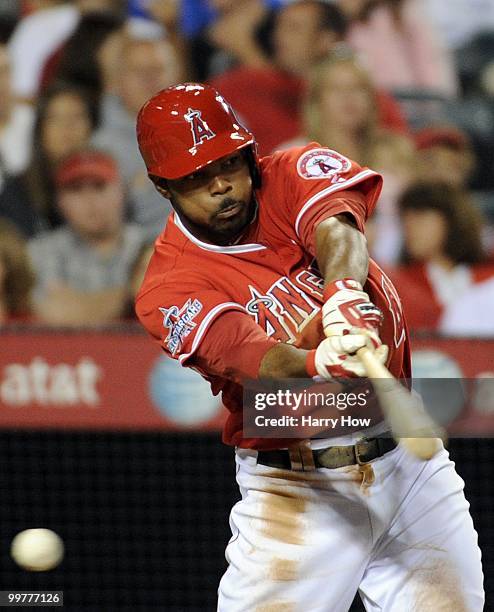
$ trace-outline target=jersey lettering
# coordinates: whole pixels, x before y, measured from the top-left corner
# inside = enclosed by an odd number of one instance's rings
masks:
[[[268,293],[273,296],[280,307],[283,316],[288,316],[295,325],[297,330],[300,326],[314,311],[317,307],[310,299],[291,282],[288,278],[284,277],[275,283],[270,289]]]
[[[294,342],[301,327],[310,318],[318,311],[319,307],[287,278],[283,277],[277,281],[263,294],[249,284],[249,288],[252,298],[246,305],[246,309],[255,319],[268,336],[289,344]]]
[[[324,281],[320,276],[318,272],[309,270],[304,270],[296,276],[297,282],[306,289],[313,295],[320,299],[323,297]]]
[[[382,270],[379,269],[381,273],[381,286],[386,297],[391,315],[392,315],[394,331],[394,343],[396,349],[401,345],[405,338],[405,330],[401,302],[395,288],[389,279]]]
[[[267,335],[285,343],[291,343],[295,340],[295,336],[292,330],[287,325],[278,309],[277,305],[272,296],[262,294],[253,287],[249,285],[249,287],[252,298],[246,305],[246,309],[249,314],[253,315],[258,325],[264,330]]]

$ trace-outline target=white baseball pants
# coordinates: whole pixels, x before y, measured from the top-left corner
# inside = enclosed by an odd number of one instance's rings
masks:
[[[358,589],[368,612],[482,612],[484,601],[481,554],[463,490],[463,483],[444,449],[428,462],[420,461],[399,447],[371,463],[374,472],[367,475],[367,481],[374,480],[372,484],[362,484],[362,473],[357,466],[303,473],[256,465],[256,451],[236,450],[237,476],[242,498],[232,509],[230,520],[232,537],[225,551],[229,566],[219,585],[218,612],[347,612]]]

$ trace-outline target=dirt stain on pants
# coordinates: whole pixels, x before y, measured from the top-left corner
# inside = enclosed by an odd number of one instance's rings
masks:
[[[306,504],[306,500],[300,497],[287,495],[285,492],[273,491],[265,491],[261,512],[262,523],[261,532],[266,537],[277,540],[284,543],[302,545],[304,540],[302,516],[305,510]]]
[[[459,584],[459,578],[452,567],[446,562],[439,562],[435,564],[422,567],[412,571],[409,578],[417,585],[414,595],[414,612],[468,612]]]

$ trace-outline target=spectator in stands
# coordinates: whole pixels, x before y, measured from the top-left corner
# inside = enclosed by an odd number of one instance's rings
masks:
[[[494,30],[494,3],[490,0],[450,0],[446,3],[442,0],[427,0],[424,4],[429,18],[448,46],[453,49],[458,49],[470,41],[477,33]]]
[[[294,140],[283,144],[278,148],[306,144],[311,141],[316,141],[347,156],[365,166],[369,166],[382,172],[385,178],[383,191],[374,215],[368,226],[369,237],[372,238],[373,255],[383,263],[394,262],[398,256],[401,243],[401,234],[396,205],[397,197],[412,177],[415,160],[413,143],[409,137],[401,133],[403,123],[399,114],[395,112],[394,101],[376,90],[370,81],[367,73],[350,53],[332,53],[332,55],[316,64],[310,72],[308,89],[302,111],[306,134]]]
[[[61,84],[52,88],[39,100],[34,128],[31,161],[26,172],[7,181],[0,196],[0,214],[9,217],[25,235],[32,236],[43,228],[55,227],[60,224],[60,217],[55,202],[53,175],[54,169],[61,159],[69,153],[82,147],[88,143],[95,125],[95,113],[84,91],[74,86],[66,86]]]
[[[264,68],[268,64],[266,55],[259,43],[263,26],[268,16],[268,2],[261,0],[210,0],[209,4],[215,12],[215,17],[191,42],[192,57],[197,80],[205,80],[233,68],[236,64],[256,68]]]
[[[31,151],[31,143],[34,119],[34,112],[31,106],[16,102],[12,92],[10,62],[6,45],[0,43],[0,173],[5,179],[5,175],[15,175],[25,170],[29,162]]]
[[[225,96],[256,135],[261,154],[268,154],[280,144],[298,136],[302,131],[300,109],[305,87],[305,76],[312,66],[341,44],[346,32],[346,19],[336,6],[323,0],[295,0],[276,12],[271,39],[273,58],[266,57],[266,66],[258,68],[241,66],[212,79],[211,84]]]
[[[75,4],[58,0],[45,0],[42,4],[42,8],[22,18],[13,32],[9,42],[9,48],[12,60],[13,80],[14,93],[21,99],[32,102],[36,99],[41,71],[46,60],[74,30],[79,18],[78,8]]]
[[[423,90],[448,96],[456,95],[458,87],[453,58],[447,48],[443,45],[429,20],[420,0],[338,0],[339,5],[351,21],[348,33],[348,43],[361,57],[369,71],[373,81],[377,86],[389,91],[412,90]]]
[[[384,94],[380,94],[372,84],[367,73],[350,53],[334,53],[313,66],[309,73],[308,86],[302,109],[304,133],[295,140],[285,144],[282,148],[288,145],[303,145],[311,141],[315,141],[331,148],[363,165],[369,165],[372,152],[377,136],[392,130],[403,131],[406,125],[393,102]]]
[[[401,197],[400,207],[404,236],[403,264],[396,270],[391,272],[391,276],[401,297],[409,326],[414,330],[437,330],[440,320],[446,309],[471,292],[478,284],[494,277],[494,265],[488,263],[481,247],[481,219],[477,210],[460,190],[443,183],[419,183],[409,188]],[[471,317],[476,317],[476,311],[471,311]],[[494,302],[490,307],[494,314]]]
[[[407,136],[387,131],[382,131],[375,136],[369,159],[369,166],[383,176],[383,187],[373,214],[366,224],[366,233],[370,255],[381,265],[394,265],[398,262],[402,245],[402,229],[400,221],[398,205],[400,199],[405,190],[417,180],[417,159],[413,140]]]
[[[138,149],[135,133],[135,122],[137,114],[144,102],[158,91],[177,82],[177,69],[173,49],[165,40],[143,40],[129,39],[126,43],[120,60],[117,89],[114,94],[108,92],[103,99],[100,127],[95,134],[93,140],[94,144],[111,152],[118,161],[133,204],[132,215],[133,219],[144,228],[149,239],[154,239],[162,228],[166,215],[163,206],[164,200],[156,191],[149,180]]]
[[[418,156],[418,177],[425,181],[437,181],[447,183],[459,188],[467,188],[475,165],[474,154],[467,135],[453,125],[441,125],[422,129],[415,134],[415,139]]]
[[[221,15],[222,11],[229,8],[238,2],[238,0],[173,0],[181,5],[181,25],[182,31],[187,38],[193,38],[210,25]],[[286,0],[263,0],[263,2],[269,9],[276,9],[287,3]],[[151,4],[162,4],[160,0],[150,0]],[[140,0],[129,0],[133,3],[139,3]]]
[[[96,11],[82,15],[75,30],[62,46],[53,53],[44,65],[41,77],[40,93],[54,82],[58,81],[83,87],[92,94],[93,100],[97,104],[102,93],[105,79],[108,75],[103,73],[105,60],[110,62],[111,74],[115,73],[120,56],[125,34],[124,20],[122,16],[109,12]]]
[[[116,161],[108,154],[94,149],[85,149],[70,155],[59,164],[55,177],[59,208],[66,222],[64,226],[46,233],[30,241],[29,250],[36,273],[35,311],[41,321],[53,325],[96,325],[115,320],[125,312],[130,272],[143,241],[142,232],[138,226],[124,222],[124,190]]]
[[[452,336],[487,337],[494,340],[494,275],[489,278],[476,284],[466,293],[447,307],[444,312],[439,325],[439,331],[444,334]]]
[[[15,93],[19,98],[32,102],[36,100],[39,90],[43,68],[49,59],[67,40],[77,28],[81,15],[96,11],[122,12],[122,0],[38,0],[39,9],[29,14],[20,20],[9,41],[9,48],[12,56],[13,68],[13,84]]]
[[[0,326],[6,323],[26,320],[30,315],[31,309],[31,293],[34,283],[34,275],[24,241],[22,237],[8,220],[0,218]]]
[[[4,0],[0,5],[0,43],[3,44],[7,43],[20,18],[21,12],[21,0]]]
[[[129,3],[130,22],[129,27],[132,36],[136,38],[159,38],[165,36],[167,42],[173,49],[178,77],[179,82],[190,80],[189,59],[190,52],[187,38],[184,34],[182,29],[186,10],[183,0],[171,0],[164,2],[161,0],[148,0],[145,5],[141,4],[141,7],[145,7],[145,10],[136,12],[144,13],[153,20],[154,24],[160,27],[159,34],[156,31],[155,34],[141,32],[141,28],[136,26],[135,22],[132,19],[132,0]]]

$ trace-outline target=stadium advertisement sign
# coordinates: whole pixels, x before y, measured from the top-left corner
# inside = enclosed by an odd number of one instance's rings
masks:
[[[101,332],[74,331],[63,333],[38,329],[17,331],[3,330],[0,337],[0,428],[44,428],[115,430],[163,430],[167,431],[216,430],[221,428],[226,415],[219,399],[211,395],[208,384],[195,372],[181,367],[177,362],[168,358],[141,333],[132,326],[118,331],[112,330]],[[466,436],[494,436],[494,340],[453,339],[428,337],[414,339],[413,366],[419,392],[436,405],[443,402],[452,417],[448,426],[451,435]],[[462,388],[460,394],[453,392],[458,385]]]

